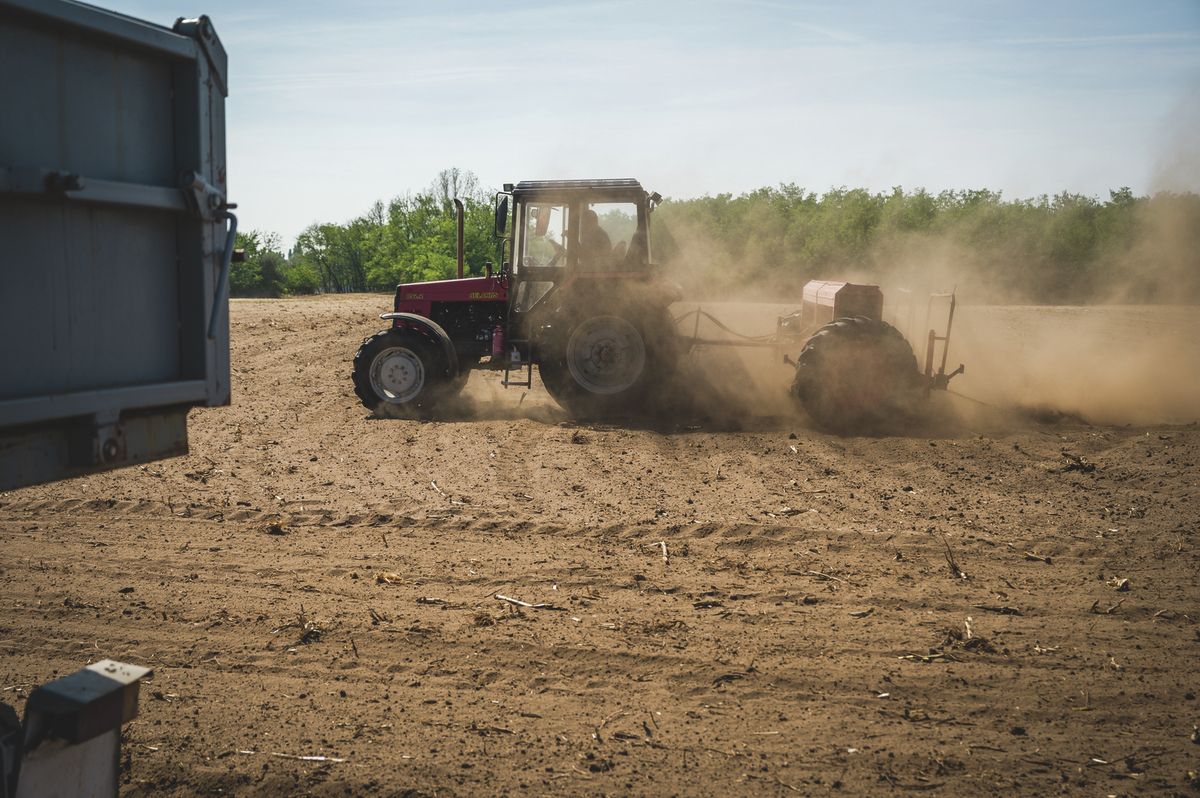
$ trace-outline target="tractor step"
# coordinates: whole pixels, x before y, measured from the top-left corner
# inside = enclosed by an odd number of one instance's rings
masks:
[[[530,340],[510,339],[507,343],[509,350],[508,356],[505,361],[503,386],[532,388],[532,368],[533,364]],[[513,372],[519,372],[524,369],[524,379],[513,379]]]

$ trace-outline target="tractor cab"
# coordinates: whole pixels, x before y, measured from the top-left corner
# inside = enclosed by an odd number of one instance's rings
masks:
[[[650,262],[649,215],[662,197],[646,192],[637,180],[629,179],[597,180],[529,181],[506,185],[497,198],[497,233],[508,247],[511,312],[519,318],[547,300],[553,292],[577,280],[602,277],[609,279],[646,275]]]

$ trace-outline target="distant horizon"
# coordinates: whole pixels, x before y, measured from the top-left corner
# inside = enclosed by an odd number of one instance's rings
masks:
[[[628,0],[586,0],[577,4],[518,2],[499,8],[474,0],[448,8],[371,0],[350,0],[336,8],[309,0],[266,0],[250,5],[232,0],[99,0],[99,5],[168,27],[176,17],[209,14],[230,56],[227,126],[230,199],[239,204],[246,227],[278,233],[288,243],[313,222],[345,223],[376,202],[424,189],[442,168],[470,168],[487,187],[523,179],[633,176],[668,197],[695,198],[788,184],[887,191],[896,185],[938,192],[982,187],[1019,200],[1066,192],[1100,198],[1123,186],[1144,197],[1162,191],[1200,191],[1200,2],[1169,0],[1136,6],[1113,0],[990,4],[923,0],[899,6],[878,0],[792,3],[757,0],[639,4]]]

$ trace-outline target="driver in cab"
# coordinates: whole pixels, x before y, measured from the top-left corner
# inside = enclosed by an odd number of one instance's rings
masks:
[[[579,234],[580,253],[579,261],[583,268],[590,270],[604,270],[612,267],[613,249],[610,237],[600,225],[597,213],[593,209],[588,209],[583,212]]]

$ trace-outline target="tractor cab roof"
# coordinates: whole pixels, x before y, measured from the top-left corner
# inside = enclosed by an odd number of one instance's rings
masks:
[[[568,201],[576,199],[597,202],[611,201],[642,202],[647,197],[647,193],[636,179],[619,179],[567,180],[543,180],[521,181],[511,189],[517,200]]]

